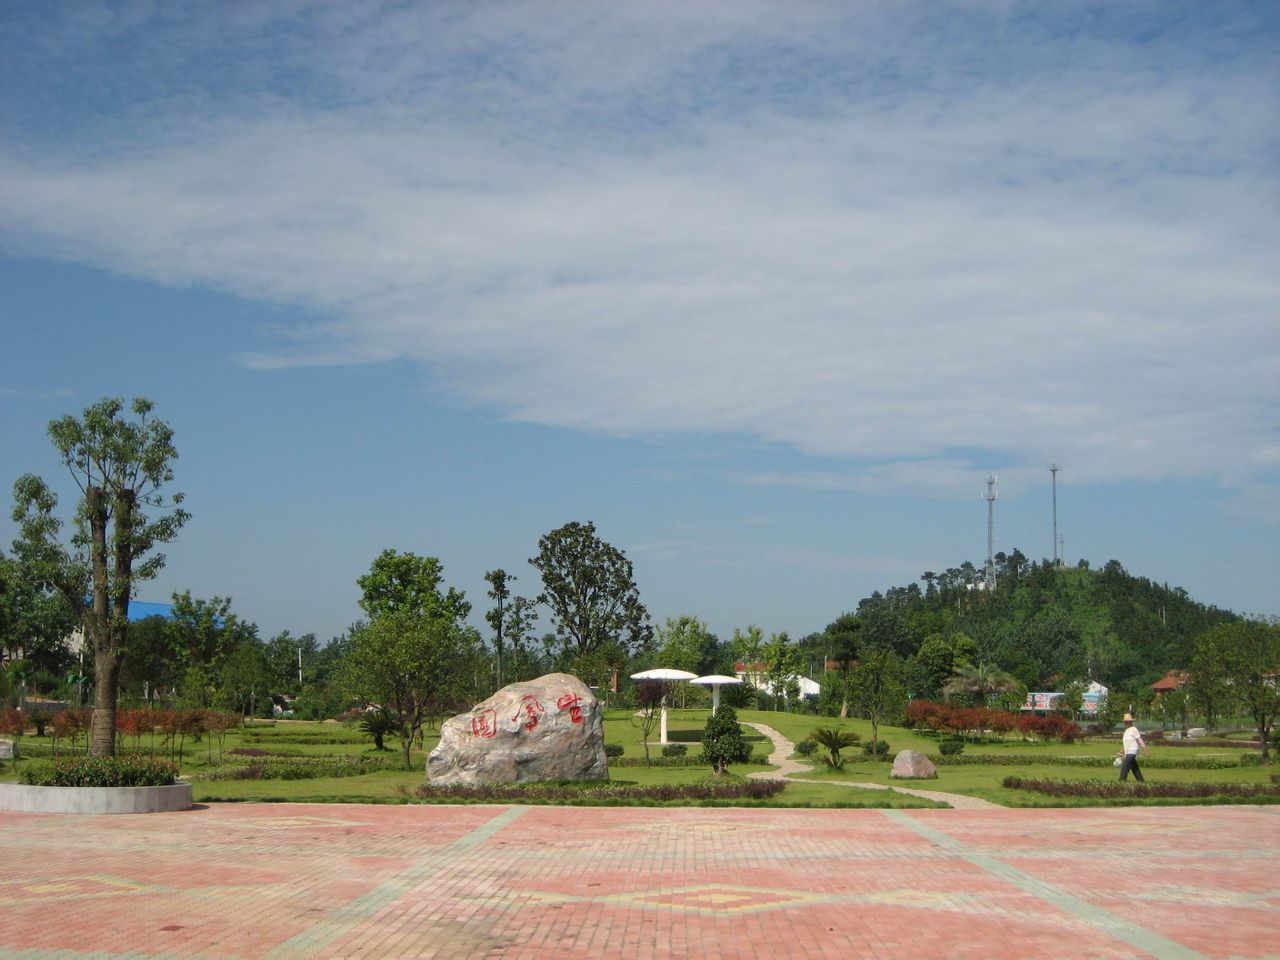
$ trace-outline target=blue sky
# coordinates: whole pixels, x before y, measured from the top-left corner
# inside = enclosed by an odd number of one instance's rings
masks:
[[[31,470],[63,484],[44,425],[105,395],[149,396],[178,433],[178,483],[194,516],[144,597],[227,595],[263,629],[335,635],[358,616],[356,578],[385,546],[441,557],[448,580],[483,609],[484,571],[501,565],[532,595],[537,537],[568,520],[587,520],[630,557],[654,619],[691,612],[723,636],[750,623],[798,636],[820,628],[870,593],[986,554],[985,475],[998,473],[997,548],[1052,554],[1048,463],[1059,462],[1059,520],[1067,559],[1109,560],[1237,612],[1280,614],[1280,354],[1277,165],[1278,15],[1267,3],[371,4],[300,2],[263,4],[56,3],[0,7],[0,482]]]

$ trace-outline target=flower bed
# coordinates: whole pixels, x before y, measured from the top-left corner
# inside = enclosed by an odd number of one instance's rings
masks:
[[[561,804],[657,803],[679,800],[707,801],[726,800],[764,800],[775,796],[785,788],[786,782],[778,780],[746,780],[733,782],[696,784],[641,786],[606,783],[572,784],[554,783],[507,784],[475,787],[461,786],[434,787],[425,785],[414,792],[415,797],[428,803],[538,803]]]

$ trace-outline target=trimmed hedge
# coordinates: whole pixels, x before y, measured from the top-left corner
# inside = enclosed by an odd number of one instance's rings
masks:
[[[52,764],[29,768],[23,773],[23,782],[33,786],[81,787],[141,787],[174,785],[179,771],[174,764],[150,756],[126,755],[114,757],[77,757],[58,760]]]
[[[1039,764],[1085,767],[1109,767],[1113,765],[1113,758],[1105,756],[1066,757],[1002,754],[964,754],[948,756],[929,756],[936,765],[983,765],[1004,766]],[[1181,757],[1177,758],[1143,757],[1140,765],[1145,769],[1193,769],[1208,770],[1233,768],[1241,766],[1255,766],[1260,762],[1257,756],[1246,754],[1239,757]]]
[[[659,767],[700,767],[709,765],[709,761],[700,755],[668,756],[653,755],[648,766]],[[632,757],[610,758],[608,763],[612,767],[642,767],[647,766],[644,757]],[[767,754],[753,754],[746,763],[756,765],[768,765]]]
[[[347,756],[343,757],[266,757],[254,758],[247,764],[225,767],[205,775],[202,779],[211,781],[234,780],[293,780],[357,776],[382,770],[399,768],[403,765],[398,758],[384,757]]]
[[[1181,783],[1134,783],[1110,781],[1076,781],[1022,777],[1005,777],[1002,783],[1005,788],[1027,790],[1058,797],[1083,797],[1117,799],[1173,798],[1200,799],[1214,797],[1225,797],[1233,799],[1264,800],[1274,798],[1280,803],[1280,785],[1243,784]]]
[[[425,802],[438,803],[494,802],[505,803],[593,804],[620,802],[659,803],[680,800],[765,800],[780,794],[787,784],[780,780],[745,780],[721,783],[643,786],[597,782],[587,784],[553,783],[508,784],[474,787],[464,786],[420,787],[414,793],[415,797]]]

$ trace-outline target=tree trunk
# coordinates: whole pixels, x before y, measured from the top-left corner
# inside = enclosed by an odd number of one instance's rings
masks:
[[[102,649],[95,651],[96,676],[94,706],[91,722],[91,736],[90,755],[97,757],[109,757],[115,754],[116,709],[121,657],[107,650]]]

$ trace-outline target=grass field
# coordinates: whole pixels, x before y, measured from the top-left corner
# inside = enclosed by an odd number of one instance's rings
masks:
[[[936,803],[892,790],[857,790],[856,784],[911,787],[976,797],[1006,806],[1060,806],[1111,805],[1128,801],[1052,797],[1001,786],[1004,777],[1113,781],[1117,775],[1113,766],[1070,766],[1071,758],[1110,758],[1117,750],[1116,740],[1091,740],[1076,744],[1030,743],[1011,736],[1006,740],[965,745],[965,758],[989,757],[990,764],[939,764],[937,779],[908,782],[889,780],[890,762],[864,760],[859,746],[844,751],[849,761],[842,770],[831,770],[815,756],[808,761],[812,767],[775,799],[752,802],[778,806],[849,807],[936,807]],[[181,774],[193,782],[195,801],[412,803],[413,791],[425,783],[425,756],[439,741],[436,731],[428,731],[420,748],[411,751],[413,770],[401,770],[398,741],[387,740],[387,750],[378,753],[360,730],[334,723],[259,722],[231,731],[222,747],[224,763],[244,763],[248,758],[230,753],[238,748],[265,752],[272,757],[375,757],[389,768],[354,776],[288,780],[213,780],[208,777],[223,767],[216,741],[184,742]],[[1149,782],[1270,784],[1273,767],[1230,766],[1219,769],[1169,769],[1160,767],[1161,760],[1234,762],[1250,748],[1157,747],[1145,769]],[[766,724],[797,744],[817,726],[851,730],[868,742],[871,731],[868,721],[750,710],[739,711],[741,722]],[[644,785],[700,783],[712,777],[705,766],[650,767],[613,764],[611,781]],[[625,759],[645,756],[639,724],[628,710],[609,710],[605,716],[605,743],[621,745]],[[670,710],[669,740],[687,745],[690,756],[698,754],[707,709]],[[879,736],[890,744],[891,754],[908,748],[938,756],[937,736],[882,725]],[[51,740],[28,735],[21,742],[27,763],[41,763],[52,751]],[[753,729],[743,728],[755,754],[768,754],[772,744]],[[169,753],[162,740],[141,739],[141,752]],[[731,770],[735,776],[777,768],[744,764]],[[0,780],[15,780],[19,772],[10,762],[0,773]],[[661,747],[650,744],[651,757],[661,757]],[[126,742],[121,749],[131,752],[135,744]],[[1150,804],[1179,802],[1147,800]]]

